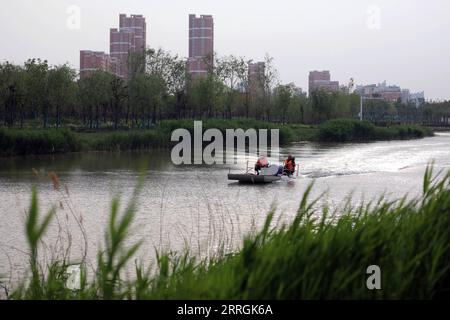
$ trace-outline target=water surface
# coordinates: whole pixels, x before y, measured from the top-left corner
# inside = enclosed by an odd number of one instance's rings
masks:
[[[238,163],[234,165],[198,166],[174,166],[170,160],[170,150],[138,152],[104,153],[79,153],[49,156],[36,156],[0,159],[0,275],[15,278],[23,276],[28,257],[24,228],[25,214],[29,206],[31,189],[34,184],[39,191],[40,207],[43,212],[53,207],[57,207],[57,218],[53,222],[42,246],[42,262],[49,261],[57,256],[66,255],[73,261],[79,261],[86,254],[87,262],[95,263],[95,254],[103,242],[104,227],[107,221],[112,197],[119,194],[124,208],[134,189],[142,168],[146,168],[144,185],[139,199],[136,219],[129,243],[144,240],[139,256],[145,260],[153,260],[155,249],[172,249],[178,251],[188,247],[193,253],[203,256],[214,253],[222,243],[227,251],[238,247],[242,236],[259,229],[272,205],[277,205],[277,218],[280,222],[292,220],[303,193],[309,183],[315,180],[313,196],[326,192],[320,203],[336,208],[351,194],[355,203],[376,199],[382,195],[395,198],[408,194],[412,197],[420,194],[423,174],[428,162],[434,160],[436,169],[450,170],[450,133],[441,133],[433,137],[418,140],[347,144],[329,144],[295,143],[281,150],[281,157],[291,154],[295,155],[300,166],[300,175],[295,181],[274,183],[269,185],[244,185],[227,181],[227,172],[244,172],[247,162],[254,164],[255,155],[247,159],[242,155],[238,155]],[[47,174],[53,171],[58,174],[62,186],[57,192]]]

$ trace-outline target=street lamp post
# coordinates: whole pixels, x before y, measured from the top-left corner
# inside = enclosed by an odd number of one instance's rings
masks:
[[[361,94],[360,99],[360,109],[359,116],[361,122],[363,119],[363,97]]]

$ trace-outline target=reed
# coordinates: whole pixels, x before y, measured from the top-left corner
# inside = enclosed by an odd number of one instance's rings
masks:
[[[433,131],[427,128],[415,125],[394,125],[387,127],[375,127],[371,122],[346,119],[334,119],[326,122],[319,126],[318,140],[326,142],[359,142],[366,141],[389,140],[415,139],[433,135]]]
[[[70,152],[79,151],[81,148],[81,144],[78,136],[69,130],[65,129],[22,129],[0,128],[0,156],[9,156],[35,154],[49,154]]]
[[[194,129],[194,120],[164,120],[149,129],[141,129],[92,132],[77,132],[66,129],[20,129],[0,128],[0,157],[36,154],[50,154],[83,151],[111,151],[140,150],[172,147],[176,143],[171,141],[171,134],[176,129],[183,128],[193,133]],[[203,130],[214,128],[218,129],[225,135],[226,129],[279,129],[279,145],[285,145],[291,142],[304,141],[341,142],[367,141],[422,138],[433,134],[431,129],[413,125],[407,126],[376,127],[369,122],[344,119],[331,120],[319,126],[311,126],[295,124],[283,124],[243,118],[230,120],[218,119],[205,119],[202,123]]]

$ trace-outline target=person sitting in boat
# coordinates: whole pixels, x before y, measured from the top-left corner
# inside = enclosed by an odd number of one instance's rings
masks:
[[[295,158],[291,155],[289,155],[287,159],[284,162],[284,173],[289,176],[293,175],[295,171],[296,164],[295,163]]]
[[[254,169],[257,175],[259,175],[261,170],[261,168],[265,168],[269,167],[269,163],[266,157],[262,156],[260,157],[259,157],[255,165],[255,167]]]

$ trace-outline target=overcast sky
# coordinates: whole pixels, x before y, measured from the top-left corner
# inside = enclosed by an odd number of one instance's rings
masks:
[[[188,13],[213,14],[215,21],[215,50],[220,55],[233,54],[256,60],[263,59],[266,52],[273,56],[282,81],[295,83],[306,91],[309,70],[330,70],[333,79],[346,85],[352,76],[357,84],[379,83],[383,81],[416,91],[424,90],[427,99],[450,99],[450,1],[446,0],[316,0],[312,1],[286,0],[164,0],[16,0],[2,1],[0,15],[2,38],[0,45],[0,62],[6,60],[21,63],[31,57],[45,58],[52,64],[70,63],[74,68],[79,68],[79,49],[109,51],[109,28],[119,26],[118,13],[143,14],[147,21],[147,44],[153,47],[160,47],[187,57],[188,47]],[[80,26],[76,24],[76,12],[73,7],[80,9]]]

